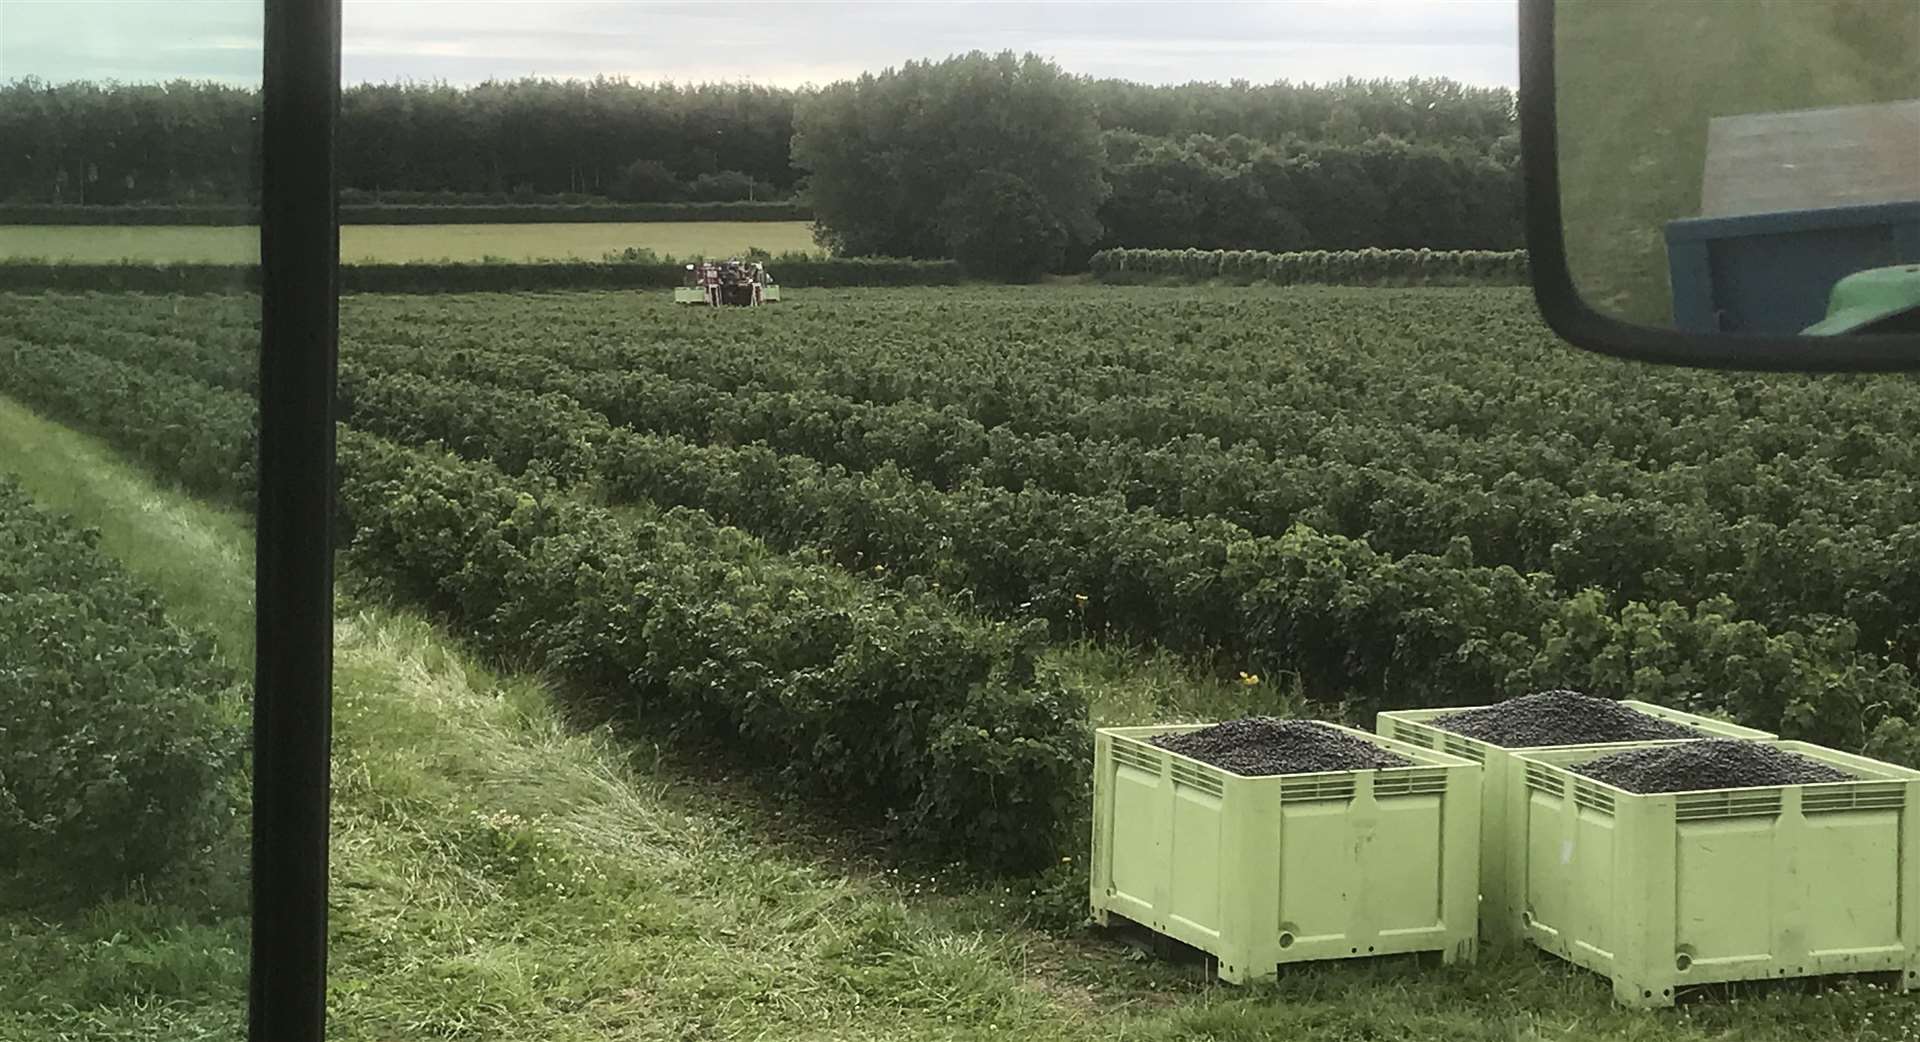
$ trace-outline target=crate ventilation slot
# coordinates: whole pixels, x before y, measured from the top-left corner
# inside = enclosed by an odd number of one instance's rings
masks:
[[[1536,764],[1529,764],[1526,769],[1526,782],[1529,789],[1559,796],[1564,795],[1564,781],[1560,776]]]
[[[1442,751],[1480,763],[1484,763],[1486,756],[1486,745],[1455,736],[1448,736],[1444,739]]]
[[[1159,755],[1134,745],[1115,742],[1112,748],[1112,757],[1116,763],[1151,773],[1159,773],[1161,759]]]
[[[1374,792],[1376,796],[1424,795],[1442,795],[1447,789],[1447,778],[1445,770],[1403,770],[1376,774],[1374,782]]]
[[[1396,722],[1393,737],[1401,741],[1424,748],[1431,749],[1436,749],[1436,734],[1422,727],[1410,726],[1404,723]]]
[[[1219,776],[1183,762],[1173,761],[1170,772],[1175,783],[1198,789],[1217,797],[1223,795],[1224,785]]]
[[[1904,808],[1905,787],[1898,783],[1889,785],[1851,785],[1831,790],[1823,788],[1810,788],[1803,791],[1802,804],[1804,813],[1815,813],[1857,810],[1899,810]]]
[[[1763,789],[1750,791],[1734,790],[1683,795],[1676,798],[1674,819],[1681,821],[1777,815],[1781,808],[1781,795],[1779,789]]]
[[[1295,779],[1283,779],[1280,784],[1280,799],[1282,803],[1350,799],[1355,793],[1355,783],[1352,776],[1324,775],[1320,776],[1308,776]]]
[[[1575,785],[1574,800],[1577,805],[1592,810],[1609,815],[1613,814],[1615,808],[1612,794],[1588,782],[1576,781]]]

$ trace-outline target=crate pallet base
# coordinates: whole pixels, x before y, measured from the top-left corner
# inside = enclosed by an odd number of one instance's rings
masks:
[[[1682,974],[1672,978],[1639,981],[1607,976],[1607,971],[1586,965],[1576,958],[1566,960],[1593,972],[1610,983],[1616,1004],[1625,1007],[1644,1009],[1671,1008],[1693,995],[1712,994],[1715,990],[1776,983],[1782,985],[1804,986],[1818,982],[1857,981],[1874,985],[1892,993],[1903,993],[1914,990],[1916,983],[1908,971],[1822,970],[1807,966],[1781,968],[1774,974],[1759,973],[1727,980],[1707,981],[1692,979],[1690,974]],[[1683,976],[1690,978],[1683,981],[1676,979]]]
[[[1135,932],[1158,941],[1155,953],[1165,959],[1170,953],[1166,947],[1176,946],[1204,957],[1214,964],[1216,977],[1225,983],[1239,985],[1273,981],[1290,966],[1345,959],[1382,958],[1392,956],[1420,956],[1434,958],[1444,965],[1474,962],[1476,955],[1476,943],[1468,939],[1445,947],[1436,947],[1428,938],[1377,938],[1374,943],[1362,946],[1344,945],[1344,941],[1309,947],[1303,941],[1298,956],[1262,965],[1232,964],[1204,945],[1181,939],[1165,931],[1114,912],[1097,910],[1091,915],[1094,924],[1109,930]]]

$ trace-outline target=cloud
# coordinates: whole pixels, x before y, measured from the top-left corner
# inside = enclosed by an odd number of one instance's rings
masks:
[[[751,80],[789,86],[830,82],[856,73],[972,49],[1030,51],[1050,57],[1072,72],[1159,82],[1226,79],[1320,81],[1345,77],[1445,76],[1478,84],[1513,85],[1515,0],[1133,0],[1129,2],[913,2],[909,0],[704,0],[700,2],[623,2],[583,0],[344,0],[343,71],[347,81],[438,80],[464,84],[492,78],[621,76],[641,80]],[[180,76],[258,82],[259,0],[189,0],[161,3],[126,0],[0,0],[0,77],[159,79]]]
[[[1433,0],[1270,0],[1266,2],[1188,2],[924,3],[791,0],[781,3],[455,3],[348,0],[345,62],[351,79],[440,78],[462,81],[490,75],[616,73],[639,79],[748,79],[791,86],[973,49],[1034,51],[1078,73],[1172,83],[1196,79],[1323,80],[1348,76],[1444,75],[1479,83],[1511,85],[1515,77],[1514,0],[1444,3]],[[448,48],[455,61],[438,62],[420,51],[425,40]]]

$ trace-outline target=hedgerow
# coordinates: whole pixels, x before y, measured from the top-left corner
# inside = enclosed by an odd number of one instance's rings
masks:
[[[1096,252],[1089,260],[1089,270],[1100,281],[1119,282],[1159,279],[1194,281],[1265,282],[1284,285],[1307,284],[1366,286],[1435,285],[1526,285],[1529,279],[1525,251],[1398,249],[1321,250],[1277,253],[1247,250],[1149,249],[1112,248]]]

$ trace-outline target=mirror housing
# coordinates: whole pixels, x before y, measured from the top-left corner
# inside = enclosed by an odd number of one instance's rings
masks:
[[[1810,324],[1811,334],[1763,334],[1718,331],[1714,316],[1686,315],[1690,331],[1639,326],[1601,313],[1580,296],[1569,266],[1562,205],[1555,33],[1556,0],[1519,0],[1520,89],[1518,98],[1525,191],[1526,236],[1535,297],[1544,319],[1557,334],[1577,347],[1619,358],[1666,364],[1733,370],[1828,372],[1871,371],[1920,371],[1920,311],[1900,305],[1908,285],[1920,293],[1920,275],[1910,276],[1899,267],[1852,275],[1834,286],[1828,318]],[[1840,314],[1860,315],[1872,309],[1874,319],[1850,322]],[[1875,303],[1861,305],[1862,293]]]

